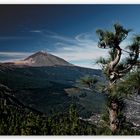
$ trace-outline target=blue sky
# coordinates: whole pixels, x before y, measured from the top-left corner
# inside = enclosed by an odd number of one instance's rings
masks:
[[[33,53],[38,51],[43,50],[58,56],[74,64],[82,66],[96,68],[93,64],[96,59],[101,56],[106,56],[107,52],[101,49],[97,48],[97,42],[96,29],[100,28],[103,29],[111,29],[112,24],[118,22],[128,28],[134,29],[132,33],[140,33],[140,19],[139,15],[140,11],[140,5],[15,5],[0,5],[0,61],[11,61],[24,58]]]

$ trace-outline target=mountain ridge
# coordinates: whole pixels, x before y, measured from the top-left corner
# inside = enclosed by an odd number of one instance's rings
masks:
[[[27,66],[36,67],[51,66],[74,66],[74,65],[61,58],[46,52],[40,51],[38,52],[37,52],[33,54],[22,60],[20,60],[12,62],[7,62],[3,64],[6,64],[18,66]]]

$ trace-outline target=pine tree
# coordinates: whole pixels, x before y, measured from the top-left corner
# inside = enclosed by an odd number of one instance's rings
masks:
[[[72,135],[76,134],[76,131],[75,131],[78,125],[78,115],[76,109],[76,108],[73,104],[70,106],[69,113],[70,127],[71,134],[74,134]]]
[[[109,116],[108,114],[109,124],[110,130],[111,130],[113,134],[117,134],[117,133],[121,127],[122,123],[121,119],[120,119],[123,113],[123,106],[124,104],[123,99],[127,93],[126,91],[125,93],[123,89],[121,92],[120,88],[118,91],[119,84],[120,82],[125,81],[126,78],[129,73],[133,70],[134,70],[137,64],[139,56],[140,42],[140,36],[137,35],[133,36],[133,40],[132,43],[124,48],[120,44],[127,38],[129,33],[131,30],[130,29],[126,29],[122,26],[118,24],[114,24],[113,26],[114,30],[112,31],[100,30],[102,29],[97,30],[96,32],[99,38],[98,47],[104,49],[109,49],[109,56],[106,58],[100,57],[97,63],[101,65],[102,69],[106,75],[109,82],[107,87],[104,91],[109,94],[108,95],[108,110]],[[126,57],[122,57],[123,54],[127,54]],[[130,82],[129,87],[131,84]]]

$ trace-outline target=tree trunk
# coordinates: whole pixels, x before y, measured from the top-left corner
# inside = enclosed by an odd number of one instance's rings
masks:
[[[109,110],[109,115],[110,127],[111,131],[115,134],[115,133],[119,128],[118,129],[119,125],[118,114],[118,104],[116,102],[112,102],[110,105]]]
[[[116,73],[115,68],[119,62],[120,61],[122,52],[121,53],[121,49],[118,45],[118,47],[116,47],[116,55],[114,59],[114,60],[111,61],[108,66],[108,73],[110,81],[113,81],[118,78],[118,73]]]
[[[117,53],[113,61],[110,62],[109,67],[109,68],[112,72],[116,66],[119,62],[120,61],[122,52],[121,53],[121,48],[119,46],[117,47],[116,48]]]
[[[109,114],[110,128],[113,134],[115,134],[119,128],[118,129],[119,125],[118,114],[119,107],[118,103],[114,100],[111,100],[111,102],[109,106]],[[121,49],[119,46],[115,48],[116,50],[116,55],[114,59],[115,60],[113,60],[109,63],[109,67],[108,71],[109,70],[108,72],[110,81],[110,91],[115,81],[118,77],[117,73],[118,74],[117,72],[116,74],[115,68],[119,62],[120,61],[122,52],[121,53]]]

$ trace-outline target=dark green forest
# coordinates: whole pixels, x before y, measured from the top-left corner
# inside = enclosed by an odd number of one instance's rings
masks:
[[[5,87],[1,87],[0,96],[0,135],[111,135],[113,134],[109,128],[105,125],[104,126],[103,121],[99,122],[98,125],[92,124],[88,122],[81,119],[80,118],[77,109],[76,105],[72,104],[69,107],[69,109],[67,113],[63,113],[59,112],[48,116],[46,113],[43,113],[27,106],[25,106],[17,100],[16,101],[13,97],[6,92],[10,90]],[[134,129],[133,128],[133,124],[127,122],[126,121],[121,129],[116,135],[139,135],[140,133],[140,132]],[[108,116],[105,112],[102,117],[102,120],[107,120]]]

